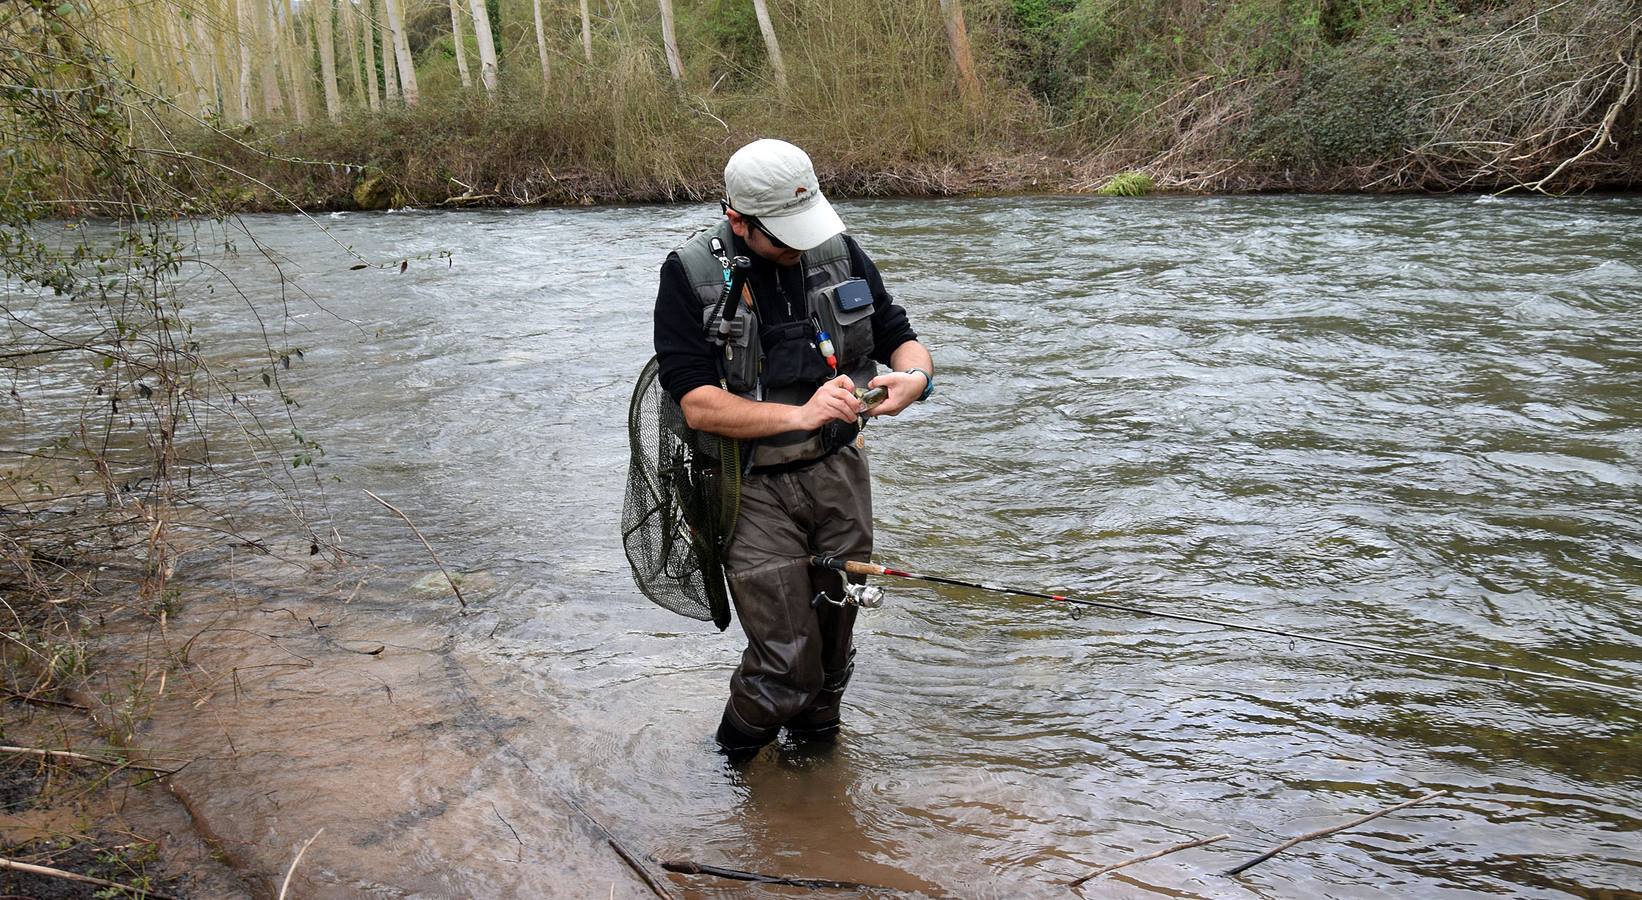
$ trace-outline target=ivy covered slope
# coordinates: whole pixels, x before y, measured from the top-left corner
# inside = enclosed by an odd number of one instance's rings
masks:
[[[1494,0],[1163,0],[1140,4],[1113,0],[1013,0],[1019,37],[1012,69],[1046,108],[1051,124],[1085,154],[1152,168],[1176,184],[1211,188],[1385,190],[1528,187],[1553,190],[1634,186],[1642,169],[1642,108],[1638,80],[1642,9],[1629,0],[1561,2]]]

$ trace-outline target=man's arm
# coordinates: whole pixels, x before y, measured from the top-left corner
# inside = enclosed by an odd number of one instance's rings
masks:
[[[695,429],[735,439],[756,439],[796,431],[812,431],[833,420],[853,423],[861,409],[861,402],[853,394],[854,385],[849,377],[841,375],[823,384],[803,406],[752,401],[732,394],[716,386],[704,385],[689,391],[680,401],[687,424]]]
[[[660,368],[659,377],[662,386],[676,401],[701,385],[717,385],[720,381],[717,357],[718,351],[703,334],[702,305],[690,285],[682,263],[675,252],[669,255],[661,269],[654,319],[654,344]]]
[[[894,416],[919,399],[930,383],[924,374],[908,371],[912,369],[920,369],[932,378],[933,366],[931,353],[917,340],[909,340],[897,347],[891,354],[890,365],[894,371],[878,375],[869,382],[869,387],[886,386],[890,392],[888,398],[866,411],[869,416]]]

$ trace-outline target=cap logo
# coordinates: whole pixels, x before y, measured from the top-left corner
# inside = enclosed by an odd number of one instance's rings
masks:
[[[806,192],[807,188],[803,186],[797,186],[794,191],[794,196],[796,197]]]

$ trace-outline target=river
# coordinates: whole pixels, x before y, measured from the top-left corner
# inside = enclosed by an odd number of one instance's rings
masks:
[[[830,753],[776,747],[742,768],[727,768],[710,741],[742,640],[651,606],[632,584],[619,542],[631,383],[649,350],[656,273],[664,253],[714,217],[716,206],[249,216],[246,226],[277,253],[285,285],[245,238],[208,252],[301,357],[282,375],[297,426],[323,448],[301,501],[357,558],[308,557],[281,514],[287,494],[264,490],[235,526],[291,553],[279,566],[246,549],[198,554],[182,567],[183,607],[165,627],[171,651],[196,633],[137,739],[198,760],[174,779],[200,823],[264,891],[320,826],[295,883],[309,896],[648,896],[577,807],[640,852],[758,871],[865,882],[918,896],[1066,897],[1065,882],[1098,867],[1196,837],[1232,837],[1100,877],[1086,895],[1191,897],[1576,896],[1642,888],[1642,711],[1629,695],[1192,624],[895,581],[884,609],[863,613],[842,741]],[[916,571],[1028,587],[1642,688],[1642,199],[1292,197],[862,201],[837,204],[937,359],[932,399],[866,430],[875,479],[878,561]],[[206,352],[252,376],[260,336],[222,277],[190,272],[183,289]],[[1286,852],[1233,879],[1219,873],[1288,838],[1437,790],[1449,795]],[[402,508],[464,584],[465,615],[412,532],[363,488]],[[703,877],[669,876],[672,889],[695,896],[786,895]],[[238,480],[256,468],[219,441],[221,474]],[[45,435],[10,423],[7,448]],[[386,266],[355,271],[342,245]]]

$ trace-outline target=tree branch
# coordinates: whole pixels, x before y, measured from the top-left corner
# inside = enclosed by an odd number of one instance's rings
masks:
[[[1305,841],[1328,836],[1402,809],[1423,803],[1441,796],[1448,794],[1448,790],[1440,790],[1355,819],[1340,825],[1314,831],[1294,838],[1251,860],[1225,872],[1225,876],[1234,876],[1277,855],[1287,849]]]

